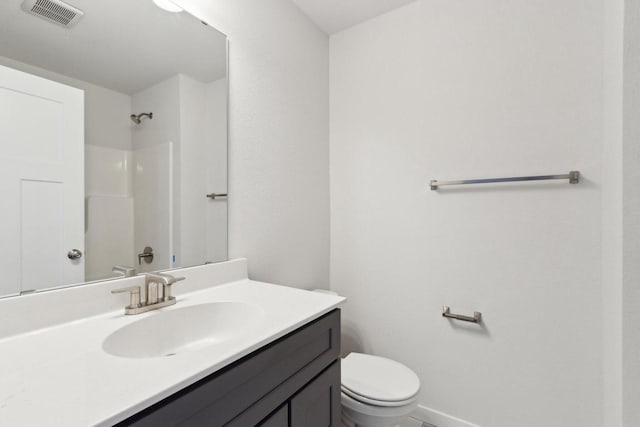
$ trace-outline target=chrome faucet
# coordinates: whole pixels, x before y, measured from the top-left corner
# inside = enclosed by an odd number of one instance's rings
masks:
[[[125,307],[125,315],[135,315],[176,304],[176,298],[171,295],[171,286],[177,282],[186,279],[183,277],[175,277],[169,274],[157,273],[145,273],[145,301],[141,301],[141,286],[134,286],[110,291],[114,294],[130,292],[130,304]]]
[[[133,267],[121,265],[116,265],[112,268],[112,272],[121,274],[125,277],[131,277],[136,276],[136,269]]]

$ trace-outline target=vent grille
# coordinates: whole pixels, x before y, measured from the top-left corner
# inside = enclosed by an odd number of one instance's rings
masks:
[[[37,14],[66,26],[75,18],[76,14],[74,11],[63,7],[48,0],[37,0],[36,3],[31,10],[32,13]]]
[[[82,11],[59,0],[25,0],[22,6],[23,10],[49,21],[68,28],[76,24],[83,15]]]

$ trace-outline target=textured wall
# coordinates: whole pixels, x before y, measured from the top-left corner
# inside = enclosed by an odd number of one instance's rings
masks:
[[[359,349],[400,360],[416,370],[422,381],[421,404],[482,426],[505,427],[601,425],[603,384],[601,174],[603,123],[603,4],[601,0],[484,1],[422,0],[331,37],[331,287],[349,299],[344,311],[345,349]],[[582,184],[538,183],[449,189],[436,192],[426,189],[429,180],[555,173],[566,173],[573,168],[583,172]],[[482,311],[486,321],[482,328],[441,319],[441,306],[450,304],[455,312]]]
[[[624,411],[624,426],[633,427],[640,425],[640,408],[637,403],[640,392],[640,265],[640,123],[639,117],[640,113],[640,4],[636,1],[625,1],[624,91],[624,149],[624,214],[623,315],[624,329],[623,333]]]
[[[604,117],[602,153],[602,263],[603,267],[602,278],[603,311],[601,316],[603,327],[603,381],[603,427],[622,427],[622,384],[623,380],[622,361],[622,340],[623,328],[622,317],[623,245],[623,160],[622,126],[623,120],[623,48],[624,26],[624,0],[605,0],[604,5],[604,44]]]
[[[318,29],[288,0],[180,0],[181,5],[229,36],[230,45],[229,218],[229,257],[248,257],[251,278],[307,288],[328,287],[329,257],[328,69],[328,37]]]

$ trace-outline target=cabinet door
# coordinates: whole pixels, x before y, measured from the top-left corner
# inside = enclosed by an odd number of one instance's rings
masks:
[[[289,409],[288,405],[281,406],[281,408],[261,422],[257,427],[289,427]]]
[[[311,382],[307,386],[294,396],[290,402],[291,416],[291,427],[339,427],[341,424],[340,379],[340,361],[337,361],[328,368]]]

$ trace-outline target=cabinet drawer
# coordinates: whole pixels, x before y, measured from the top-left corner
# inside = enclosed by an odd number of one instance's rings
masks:
[[[247,356],[242,359],[124,421],[119,426],[153,427],[176,426],[222,426],[246,411],[247,415],[244,426],[257,424],[298,390],[339,357],[340,349],[340,310],[335,310]]]

